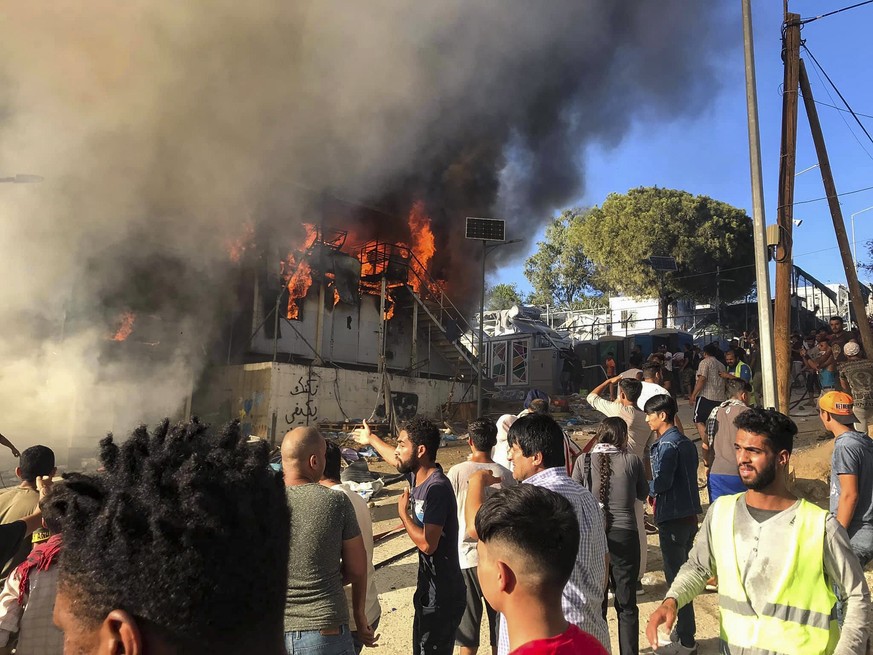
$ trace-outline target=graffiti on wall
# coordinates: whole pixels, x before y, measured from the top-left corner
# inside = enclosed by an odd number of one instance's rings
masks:
[[[318,417],[318,407],[316,397],[319,387],[318,377],[310,370],[305,376],[301,375],[296,383],[289,393],[295,404],[291,412],[285,414],[286,425],[308,425]]]
[[[241,398],[238,400],[240,407],[238,411],[238,417],[242,434],[246,437],[254,433],[252,424],[254,411],[259,408],[263,403],[265,396],[263,392],[255,392],[248,398]],[[258,426],[259,430],[266,426]]]

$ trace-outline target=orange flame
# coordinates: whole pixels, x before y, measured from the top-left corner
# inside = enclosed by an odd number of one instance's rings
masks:
[[[335,287],[333,291],[334,297],[334,301],[333,303],[334,307],[339,303],[341,299],[338,291]]]
[[[304,298],[312,284],[311,269],[310,265],[303,259],[298,263],[293,253],[289,253],[286,259],[283,263],[283,278],[289,294],[286,317],[289,319],[297,319],[299,316],[299,307],[297,301]]]
[[[120,315],[119,320],[120,324],[112,338],[113,341],[123,342],[129,337],[132,332],[136,318],[136,314],[131,311],[125,311]]]
[[[414,258],[411,263],[412,275],[410,281],[411,285],[416,292],[420,292],[422,282],[427,276],[429,263],[436,251],[435,237],[431,227],[431,220],[422,201],[416,201],[412,206],[407,219],[410,231],[412,243],[410,249]]]
[[[315,242],[318,236],[317,230],[313,224],[303,224],[306,233],[302,247],[296,253],[290,252],[281,264],[281,274],[289,293],[286,317],[290,319],[298,319],[300,309],[297,301],[304,298],[312,285],[312,270],[305,258],[305,253]]]
[[[318,232],[316,227],[312,224],[304,223],[303,226],[305,234],[304,244],[300,251],[306,250],[312,247],[318,237]]]
[[[243,227],[243,232],[238,236],[225,242],[227,252],[232,263],[239,263],[246,251],[254,247],[254,226],[251,221],[247,221]]]

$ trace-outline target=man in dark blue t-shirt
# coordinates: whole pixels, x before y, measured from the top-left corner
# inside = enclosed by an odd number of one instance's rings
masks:
[[[457,504],[451,484],[435,460],[440,441],[440,433],[434,424],[423,418],[415,418],[402,429],[393,448],[371,433],[368,426],[356,431],[356,440],[360,443],[370,445],[388,462],[394,462],[399,472],[407,476],[412,491],[404,490],[398,502],[398,514],[409,536],[418,549],[419,565],[417,588],[413,597],[415,613],[413,629],[413,655],[452,655],[455,635],[466,605],[464,584],[457,553],[458,533]]]

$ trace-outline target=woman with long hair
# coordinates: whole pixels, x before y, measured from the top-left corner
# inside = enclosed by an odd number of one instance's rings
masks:
[[[639,651],[639,613],[636,597],[636,589],[640,566],[640,545],[634,508],[636,501],[646,499],[648,491],[642,460],[628,450],[628,431],[624,418],[610,417],[603,420],[596,433],[596,443],[590,452],[576,461],[572,477],[592,492],[601,505],[610,556],[609,585],[614,591],[614,606],[619,620],[619,655],[637,655]],[[602,606],[604,619],[607,611],[608,599],[605,595]]]

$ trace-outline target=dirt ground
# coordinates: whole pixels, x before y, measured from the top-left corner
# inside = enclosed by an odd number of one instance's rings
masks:
[[[383,614],[379,628],[381,652],[396,653],[410,652],[413,614],[412,599],[417,573],[417,555],[412,553],[376,571],[376,578]],[[800,430],[792,459],[797,494],[826,507],[828,493],[828,479],[833,440],[820,442],[815,439],[823,431],[813,408],[799,407],[792,415]],[[651,652],[643,633],[647,618],[661,602],[666,589],[657,534],[648,537],[648,570],[644,580],[645,593],[639,597],[640,619],[640,652]],[[717,655],[719,629],[717,599],[716,593],[704,593],[694,601],[700,655]],[[374,535],[399,525],[396,502],[404,483],[398,483],[387,488],[373,504]],[[413,546],[405,533],[376,546],[374,558],[376,564]],[[452,464],[465,460],[469,452],[466,442],[451,442],[439,450],[438,460],[447,471]],[[607,616],[614,652],[617,652],[617,622],[614,611],[611,607]],[[680,417],[686,426],[692,426],[689,403],[680,401]],[[700,492],[704,510],[709,506],[705,489]],[[381,462],[372,469],[390,471],[390,467]],[[873,573],[868,566],[867,583],[873,583]],[[487,627],[483,631],[482,645],[487,644]],[[698,474],[703,484],[703,467]],[[479,651],[487,654],[487,647]]]

